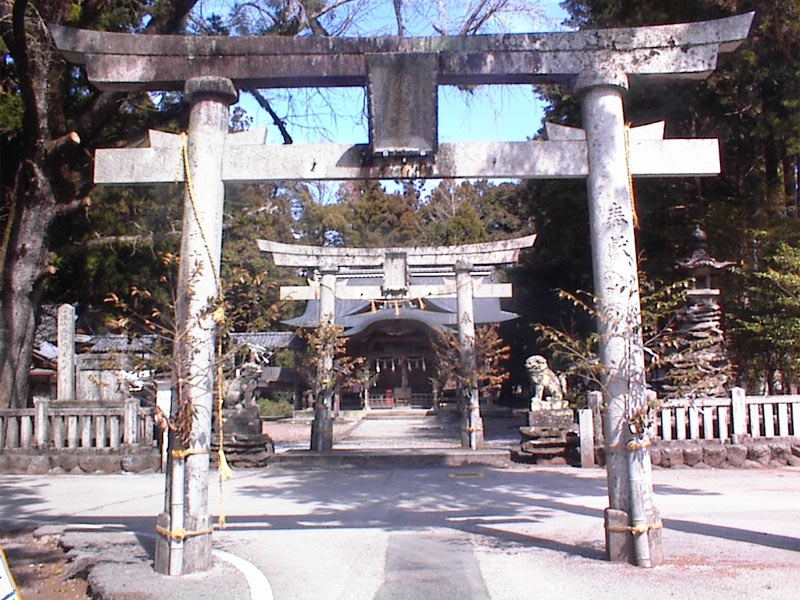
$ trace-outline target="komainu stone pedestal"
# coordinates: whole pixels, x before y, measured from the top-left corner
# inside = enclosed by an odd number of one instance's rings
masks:
[[[260,411],[257,405],[239,405],[235,407],[222,410],[223,434],[223,447],[226,459],[231,466],[240,467],[258,467],[265,466],[270,457],[274,454],[274,445],[272,439],[261,431]],[[212,439],[212,463],[216,460],[219,443],[219,429],[215,418]]]
[[[577,431],[577,425],[574,421],[573,411],[569,409],[540,409],[529,411],[528,416],[528,427],[520,427],[521,441],[521,453],[525,456],[538,460],[546,460],[561,457],[568,461],[579,445]]]

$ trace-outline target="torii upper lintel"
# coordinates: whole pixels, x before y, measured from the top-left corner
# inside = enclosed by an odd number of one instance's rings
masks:
[[[719,52],[732,52],[747,36],[754,12],[721,19],[694,23],[572,32],[411,38],[339,38],[259,36],[240,37],[141,35],[79,30],[57,26],[50,27],[58,49],[72,62],[85,65],[91,82],[103,90],[182,90],[186,80],[199,76],[227,77],[238,87],[264,88],[366,86],[367,78],[366,55],[387,53],[436,54],[438,85],[521,84],[569,84],[580,74],[603,62],[635,78],[706,78],[715,68]]]

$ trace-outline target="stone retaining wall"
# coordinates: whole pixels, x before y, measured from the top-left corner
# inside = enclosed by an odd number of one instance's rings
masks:
[[[774,438],[769,440],[747,439],[738,444],[710,440],[670,441],[654,440],[650,450],[651,463],[654,467],[669,468],[683,468],[687,467],[706,468],[776,468],[786,466],[800,466],[800,438]],[[603,448],[597,448],[598,465],[604,465]]]
[[[0,454],[0,473],[11,474],[55,474],[68,473],[72,474],[91,473],[117,473],[124,472],[137,473],[161,471],[161,453],[156,449],[135,450],[129,451],[114,449],[85,451],[81,449],[62,449],[57,452],[49,452],[36,449],[4,449]]]
[[[651,461],[653,465],[665,468],[682,467],[739,468],[773,468],[785,466],[800,466],[800,438],[784,439],[775,438],[770,440],[745,440],[739,444],[722,443],[709,441],[705,442],[664,442],[654,443],[650,450]]]

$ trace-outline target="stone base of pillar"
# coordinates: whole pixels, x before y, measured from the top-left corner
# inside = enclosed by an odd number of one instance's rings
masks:
[[[204,533],[189,536],[178,542],[178,551],[173,553],[173,544],[167,535],[159,533],[156,538],[154,561],[154,571],[160,574],[176,576],[207,571],[212,568],[212,536],[209,516],[201,519],[194,519],[187,517],[185,525],[187,532],[203,531]],[[164,531],[172,531],[170,514],[163,512],[157,517],[157,526]]]
[[[154,561],[154,572],[168,576],[170,573],[171,558],[170,553],[170,540],[164,535],[158,533],[156,537]],[[166,531],[171,531],[170,515],[166,512],[161,512],[157,518],[157,527]]]
[[[483,423],[482,418],[473,419],[474,422],[471,426],[468,412],[467,415],[463,417],[461,425],[461,445],[464,449],[482,449],[485,447]],[[470,443],[471,438],[470,433],[474,433],[474,439],[475,445],[473,448]]]
[[[647,532],[648,537],[651,565],[654,567],[663,564],[664,560],[662,537],[662,523],[660,514],[658,510],[654,508],[648,512],[648,523],[655,526]]]
[[[627,529],[630,524],[630,517],[628,513],[618,509],[606,508],[604,512],[605,522],[606,553],[607,559],[611,562],[627,562],[631,564],[636,564],[634,553],[632,535]]]
[[[332,421],[330,411],[326,408],[316,408],[314,417],[311,428],[311,450],[324,452],[331,451],[333,447],[333,440]]]
[[[187,574],[207,571],[211,569],[213,564],[212,551],[212,538],[210,520],[210,516],[207,515],[201,518],[193,518],[186,515],[185,522],[185,527],[189,533],[202,531],[207,533],[201,533],[187,537],[184,541],[183,564],[182,574]]]
[[[605,520],[606,554],[609,561],[614,562],[627,562],[633,565],[637,564],[633,541],[633,534],[627,529],[630,525],[630,518],[627,512],[607,507],[604,512]],[[658,525],[642,535],[648,536],[648,542],[651,566],[657,566],[663,562],[663,549],[660,522],[660,514],[654,508],[648,515],[648,522],[652,525]]]

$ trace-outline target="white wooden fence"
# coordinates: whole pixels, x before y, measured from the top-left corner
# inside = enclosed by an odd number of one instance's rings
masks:
[[[665,441],[706,440],[729,441],[737,445],[746,439],[763,439],[793,437],[800,437],[800,395],[756,396],[747,396],[742,388],[732,388],[730,398],[705,398],[669,400],[659,406],[650,433],[651,438]],[[579,424],[581,443],[581,466],[592,466],[594,462],[594,446],[602,443],[601,409],[602,397],[599,392],[591,392],[589,396],[589,408],[579,410]],[[591,439],[590,443],[582,442]]]
[[[730,440],[737,443],[746,438],[767,438],[800,436],[800,395],[756,396],[747,396],[742,388],[733,388],[730,398],[704,398],[689,400],[669,400],[659,408],[652,435],[665,441],[676,440]]]
[[[412,392],[410,396],[400,397],[389,396],[381,392],[372,392],[369,396],[369,403],[371,408],[376,409],[407,408],[423,408],[428,409],[432,407],[435,399],[431,393],[420,393]]]
[[[156,442],[153,431],[152,409],[140,407],[138,401],[131,399],[121,403],[98,405],[89,405],[77,403],[55,403],[48,400],[36,399],[34,408],[14,409],[0,409],[0,449],[7,448],[76,448],[87,449],[118,448],[125,444],[152,447]]]

